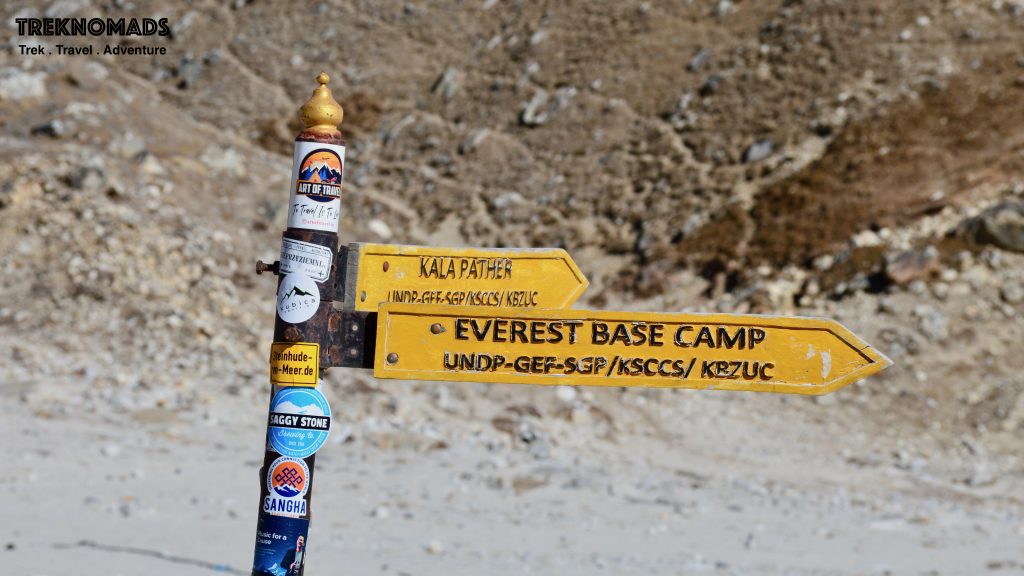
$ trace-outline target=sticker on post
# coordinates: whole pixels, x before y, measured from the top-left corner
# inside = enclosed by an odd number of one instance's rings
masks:
[[[316,312],[320,304],[320,298],[319,289],[315,281],[309,276],[299,273],[292,273],[284,276],[278,288],[277,301],[277,311],[280,318],[286,322],[293,324],[298,324],[309,320]]]
[[[263,505],[263,511],[274,516],[305,517],[307,513],[307,501],[305,497],[309,483],[309,468],[303,460],[284,456],[275,460],[268,469],[266,479],[267,493]]]
[[[318,383],[319,367],[319,344],[313,343],[285,343],[277,342],[272,344],[270,359],[270,380],[274,385],[315,387]]]
[[[288,220],[288,227],[337,232],[340,215],[345,147],[309,142],[297,142],[295,148],[295,155],[293,165],[293,179],[295,185],[291,195],[291,203]]]
[[[332,261],[332,254],[330,249],[311,243],[285,238],[282,245],[279,268],[281,274],[300,273],[310,277],[321,284],[328,279]]]
[[[302,573],[309,523],[309,519],[300,519],[261,514],[258,524],[252,576],[297,576]]]
[[[327,401],[323,394],[314,388],[286,388],[275,394],[272,400],[268,424],[270,446],[278,453],[294,458],[305,458],[317,452],[326,441],[330,430],[331,412]]]

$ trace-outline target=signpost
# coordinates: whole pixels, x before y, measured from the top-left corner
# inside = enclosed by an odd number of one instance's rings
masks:
[[[566,308],[573,304],[589,283],[566,251],[559,249],[507,249],[451,248],[373,244],[351,244],[348,249],[345,282],[345,308],[361,311],[376,311],[379,304],[386,302],[532,308]]]
[[[257,262],[257,271],[279,275],[274,336],[269,358],[270,398],[253,571],[253,576],[302,576],[306,556],[316,452],[325,444],[331,425],[331,411],[320,382],[329,367],[373,368],[375,377],[518,384],[665,387],[809,394],[825,394],[884,369],[891,362],[837,322],[826,319],[745,315],[644,313],[569,309],[589,284],[566,251],[558,249],[492,249],[360,244],[338,247],[345,146],[338,128],[343,112],[327,87],[327,74],[317,77],[320,86],[301,110],[306,129],[296,138],[287,227],[283,235],[280,260],[271,265]]]
[[[378,315],[374,375],[380,378],[529,384],[693,388],[823,395],[884,369],[891,362],[837,322],[828,319],[716,314],[676,314],[574,310],[526,310],[396,304],[383,304]]]

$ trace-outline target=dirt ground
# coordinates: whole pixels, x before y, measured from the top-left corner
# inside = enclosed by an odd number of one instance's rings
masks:
[[[35,574],[248,574],[254,538],[267,394],[266,358],[274,322],[273,278],[252,274],[255,259],[273,260],[280,244],[296,116],[322,68],[346,113],[342,129],[348,142],[342,241],[566,248],[592,283],[578,306],[609,309],[796,314],[836,318],[896,362],[878,376],[819,399],[696,391],[573,389],[377,381],[364,371],[335,369],[325,385],[336,416],[330,442],[319,455],[307,573],[498,574],[974,575],[1024,573],[1024,231],[1011,214],[1024,203],[1024,5],[1020,0],[576,2],[180,2],[63,0],[4,5],[0,69],[0,430],[14,445],[0,474],[0,572]],[[15,17],[167,17],[174,35],[125,42],[166,48],[166,56],[22,55],[18,45],[105,45],[108,40],[19,37]]]

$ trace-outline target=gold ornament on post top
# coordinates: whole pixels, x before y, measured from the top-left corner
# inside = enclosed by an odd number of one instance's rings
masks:
[[[325,72],[321,72],[316,78],[320,86],[316,88],[308,101],[301,107],[300,114],[305,127],[304,131],[309,131],[323,134],[340,135],[338,128],[343,119],[344,112],[342,106],[336,101],[327,85],[331,79]]]

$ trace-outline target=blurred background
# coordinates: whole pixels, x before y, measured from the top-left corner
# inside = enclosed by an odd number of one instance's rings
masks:
[[[330,441],[318,455],[307,574],[728,574],[733,575],[1020,574],[1024,568],[1024,6],[1021,0],[711,0],[630,2],[412,1],[60,1],[3,3],[0,91],[0,431],[7,447],[0,473],[0,565],[10,574],[248,574],[254,540],[268,393],[267,358],[274,320],[274,277],[253,274],[255,260],[273,261],[280,247],[297,114],[323,69],[346,113],[341,128],[348,142],[342,242],[567,248],[592,284],[577,306],[611,309],[791,314],[836,318],[896,361],[882,374],[821,398],[719,392],[527,387],[376,381],[365,371],[333,369],[325,385],[336,416]],[[16,17],[167,17],[172,35],[137,38],[18,36]],[[104,45],[165,47],[165,55],[103,55]],[[58,55],[56,45],[95,47],[92,55]],[[53,54],[24,55],[20,46],[42,46]]]

